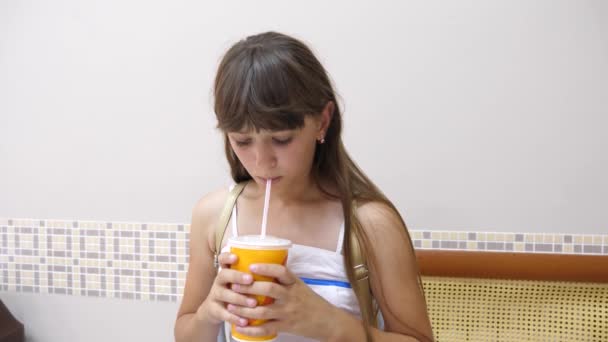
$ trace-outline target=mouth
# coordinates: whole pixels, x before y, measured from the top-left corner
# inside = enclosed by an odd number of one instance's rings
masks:
[[[264,183],[268,182],[267,181],[267,180],[271,180],[272,184],[276,184],[282,177],[280,175],[279,177],[269,178],[257,177],[258,179]]]

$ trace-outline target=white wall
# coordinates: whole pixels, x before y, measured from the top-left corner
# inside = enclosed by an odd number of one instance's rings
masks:
[[[355,159],[398,205],[411,229],[596,233],[607,233],[608,165],[608,116],[608,3],[601,1],[531,1],[388,2],[317,1],[301,3],[282,1],[233,2],[173,1],[5,1],[0,2],[0,217],[14,217],[151,222],[188,222],[193,203],[204,193],[229,182],[219,134],[215,131],[210,96],[213,74],[222,53],[235,41],[249,34],[271,29],[292,34],[310,43],[334,79],[345,105],[345,141]],[[170,324],[153,324],[173,320],[176,305],[153,307],[154,303],[129,301],[93,303],[90,298],[51,296],[39,303],[30,295],[2,293],[12,310],[26,314],[31,341],[66,341],[65,336],[49,333],[61,305],[65,320],[72,312],[96,310],[103,316],[122,322],[126,340],[140,330],[149,342],[171,339]],[[76,335],[91,341],[121,340],[84,327]]]
[[[69,342],[92,341],[106,342],[111,341],[151,341],[173,341],[173,324],[176,316],[178,304],[163,302],[149,302],[73,296],[9,293],[0,293],[0,297],[16,319],[25,324],[26,342]]]
[[[200,195],[227,182],[227,169],[220,147],[220,135],[215,131],[210,96],[213,74],[222,53],[232,43],[245,35],[271,29],[290,33],[310,43],[332,75],[345,103],[345,140],[354,157],[402,209],[411,229],[458,229],[495,231],[606,232],[608,185],[608,139],[604,131],[608,121],[608,5],[604,1],[416,2],[313,2],[299,5],[282,1],[217,3],[170,1],[3,1],[0,6],[0,217],[13,217],[188,222],[191,206]]]

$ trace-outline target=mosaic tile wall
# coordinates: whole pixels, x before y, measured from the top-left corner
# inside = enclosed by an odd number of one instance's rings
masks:
[[[183,289],[188,261],[188,226],[179,224],[153,224],[40,220],[0,219],[1,248],[0,259],[1,269],[0,288],[5,291],[111,297],[115,298],[168,301],[176,301]]]
[[[179,301],[184,286],[188,260],[189,225],[179,224],[166,224],[19,219],[0,219],[0,291],[88,296],[157,301]],[[468,250],[477,251],[554,253],[608,255],[608,235],[545,234],[523,233],[453,232],[411,230],[416,249]]]

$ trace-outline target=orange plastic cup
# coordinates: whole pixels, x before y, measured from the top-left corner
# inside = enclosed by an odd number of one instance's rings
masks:
[[[251,264],[265,263],[285,265],[288,257],[288,251],[291,246],[291,241],[270,236],[262,238],[261,235],[248,235],[230,238],[228,242],[231,252],[239,257],[237,262],[230,267],[239,271],[248,273],[253,275],[254,281],[271,281],[276,282],[275,278],[252,274],[249,268]],[[257,341],[270,342],[276,340],[277,334],[266,336],[250,336],[239,333],[235,329],[235,325],[232,325],[231,331],[233,339],[240,342],[248,342]],[[270,297],[259,295],[250,296],[257,299],[258,306],[272,304],[275,300]],[[257,326],[266,322],[267,320],[249,319],[249,326]]]

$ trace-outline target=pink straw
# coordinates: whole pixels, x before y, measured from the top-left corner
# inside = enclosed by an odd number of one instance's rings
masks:
[[[267,179],[265,193],[263,212],[262,225],[261,229],[262,231],[261,235],[264,239],[266,235],[267,217],[268,210],[269,204],[270,194],[272,181],[271,179]]]

